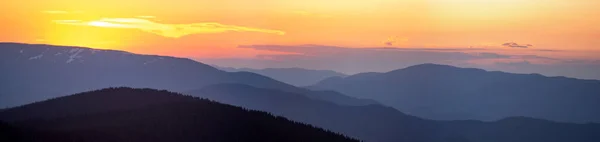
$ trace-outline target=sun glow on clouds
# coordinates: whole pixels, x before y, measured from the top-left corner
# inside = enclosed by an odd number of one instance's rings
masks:
[[[214,22],[193,23],[189,24],[166,24],[154,22],[147,19],[131,18],[103,18],[103,19],[91,21],[69,20],[55,20],[54,22],[58,24],[74,25],[81,26],[88,26],[108,28],[136,29],[166,37],[175,38],[183,37],[183,36],[195,34],[209,34],[213,33],[234,32],[255,32],[271,34],[284,35],[285,32],[277,30],[265,29],[232,25],[227,25]]]

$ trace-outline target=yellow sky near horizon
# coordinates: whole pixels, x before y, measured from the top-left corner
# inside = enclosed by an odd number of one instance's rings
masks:
[[[251,58],[258,54],[282,54],[274,52],[235,48],[239,45],[268,44],[283,45],[316,44],[350,47],[446,48],[478,47],[519,52],[526,49],[503,47],[502,43],[513,42],[523,45],[531,44],[530,49],[564,50],[571,51],[598,51],[600,43],[600,1],[596,0],[371,0],[367,1],[363,0],[258,0],[254,1],[234,0],[211,1],[207,0],[76,0],[5,0],[0,2],[0,24],[0,41],[82,46],[122,50],[141,53],[203,58],[226,58],[230,57]],[[584,55],[588,59],[594,55]]]

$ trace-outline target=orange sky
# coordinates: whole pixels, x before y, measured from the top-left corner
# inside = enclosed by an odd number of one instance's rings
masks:
[[[259,54],[283,54],[275,52],[261,51],[236,47],[240,45],[268,44],[283,45],[317,44],[350,47],[446,48],[461,48],[476,47],[496,49],[500,52],[520,53],[534,49],[563,50],[578,52],[563,55],[547,54],[547,56],[556,56],[572,58],[599,58],[595,51],[600,50],[600,1],[596,0],[300,0],[119,0],[1,0],[0,5],[0,41],[83,46],[98,48],[123,50],[140,53],[200,58],[251,58]],[[509,42],[534,45],[527,49],[503,47],[502,44]]]

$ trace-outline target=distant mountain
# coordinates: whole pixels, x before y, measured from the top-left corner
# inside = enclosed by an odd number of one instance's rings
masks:
[[[110,87],[119,87],[123,86],[139,88],[147,88],[164,89],[177,92],[183,92],[199,88],[207,85],[223,83],[237,83],[251,85],[255,87],[275,89],[305,94],[319,94],[319,92],[314,92],[283,83],[264,76],[248,72],[238,72],[232,73],[219,70],[211,66],[188,59],[163,56],[147,55],[141,55],[121,51],[92,49],[88,48],[10,43],[0,43],[0,85],[0,108],[10,107],[62,96],[62,95]],[[364,103],[334,92],[328,91],[327,95],[319,96],[311,95],[315,98],[330,99],[335,102],[350,100],[342,103],[359,105]]]
[[[28,141],[52,142],[75,141],[89,142],[100,141],[110,141],[117,142],[124,141],[167,142],[177,141],[182,142],[212,141],[217,142],[239,142],[243,141],[254,142],[305,142],[309,141],[336,142],[357,141],[350,138],[307,125],[295,122],[263,112],[246,110],[241,108],[168,92],[149,89],[111,88],[67,96],[27,105],[0,112],[0,119],[9,123],[0,123],[0,138],[11,142]]]
[[[338,77],[328,79],[308,88],[317,89],[334,90],[350,96],[359,98],[372,99],[393,107],[405,113],[424,118],[442,120],[464,120],[468,119],[483,120],[495,120],[512,116],[523,116],[565,122],[576,122],[580,123],[591,122],[600,122],[600,114],[596,108],[600,108],[600,80],[584,80],[561,77],[547,77],[536,74],[515,74],[500,72],[491,72],[479,69],[453,67],[444,65],[428,64],[422,64],[385,73],[364,73],[342,78]]]
[[[285,83],[300,87],[307,86],[315,84],[324,79],[332,77],[344,77],[348,75],[341,73],[329,70],[314,70],[299,68],[270,68],[262,69],[240,68],[218,67],[218,69],[230,72],[251,72],[266,76]]]
[[[596,135],[600,132],[600,125],[596,123],[581,124],[561,123],[551,121],[522,117],[510,117],[493,122],[469,121],[447,121],[444,123],[440,123],[440,131],[446,132],[443,135],[447,136],[447,141],[460,141],[467,140],[473,142],[575,142],[591,142],[600,140],[600,135]]]
[[[295,92],[291,92],[294,93],[298,93],[303,94],[303,95],[312,99],[321,100],[331,102],[339,105],[350,106],[364,106],[369,105],[380,104],[380,103],[374,100],[368,99],[361,99],[350,97],[348,96],[335,91],[331,91],[327,90],[321,91],[317,90],[313,91],[311,90],[305,89],[305,91]]]
[[[204,88],[190,92],[188,94],[242,107],[269,112],[273,114],[283,116],[289,119],[321,127],[366,141],[383,142],[396,142],[400,141],[421,142],[477,142],[481,141],[500,142],[569,142],[573,140],[580,142],[592,142],[600,140],[600,124],[574,124],[562,123],[519,117],[509,118],[494,122],[468,121],[438,121],[423,119],[405,114],[395,109],[376,104],[363,106],[344,106],[325,101],[312,99],[304,95],[269,89],[262,89],[240,84],[219,84],[208,86]]]

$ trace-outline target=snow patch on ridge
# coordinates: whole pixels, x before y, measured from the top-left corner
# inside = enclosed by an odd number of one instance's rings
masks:
[[[74,61],[74,60],[83,57],[79,55],[80,53],[84,51],[84,49],[72,49],[68,52],[72,54],[70,55],[68,61],[67,59],[66,63],[70,63]]]
[[[42,54],[35,56],[29,58],[29,60],[34,60],[39,59],[43,57],[43,52]]]

